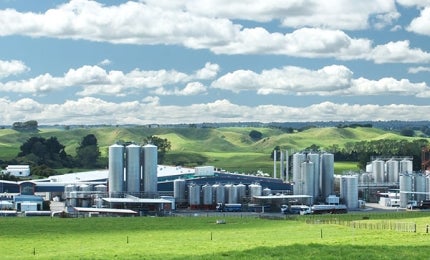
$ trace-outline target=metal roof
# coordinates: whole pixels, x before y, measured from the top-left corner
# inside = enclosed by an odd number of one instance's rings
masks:
[[[139,203],[148,204],[167,203],[171,203],[172,201],[164,199],[158,199],[140,198],[103,198],[103,200],[109,203]]]
[[[269,195],[267,196],[253,196],[254,198],[259,199],[265,200],[266,199],[290,199],[307,198],[312,198],[312,196],[308,195]]]
[[[108,213],[127,214],[137,214],[137,212],[132,210],[126,209],[122,209],[104,208],[95,208],[77,207],[73,207],[73,209],[79,212],[93,212],[104,213]]]

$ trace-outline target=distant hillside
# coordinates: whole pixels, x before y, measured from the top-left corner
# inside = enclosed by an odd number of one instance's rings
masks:
[[[330,127],[318,128],[312,128],[300,132],[286,133],[285,129],[262,127],[231,127],[209,128],[184,127],[174,128],[154,128],[134,126],[130,127],[114,127],[72,128],[68,130],[61,128],[43,128],[37,133],[25,133],[7,129],[0,129],[0,159],[5,160],[15,157],[19,151],[19,146],[30,137],[35,135],[47,138],[55,135],[60,143],[66,146],[66,152],[71,155],[75,155],[75,150],[85,135],[94,134],[97,138],[102,156],[108,157],[108,147],[117,141],[133,141],[141,144],[145,137],[152,135],[156,135],[162,138],[166,138],[172,143],[172,149],[168,154],[167,159],[171,161],[182,161],[193,164],[193,160],[232,171],[254,172],[260,170],[271,173],[274,169],[270,154],[277,145],[283,150],[287,149],[291,152],[299,151],[316,144],[322,151],[335,144],[342,148],[347,142],[355,142],[385,139],[398,140],[402,139],[413,140],[415,137],[405,137],[390,131],[367,127],[345,128]],[[249,135],[251,130],[262,132],[262,138],[254,142]]]

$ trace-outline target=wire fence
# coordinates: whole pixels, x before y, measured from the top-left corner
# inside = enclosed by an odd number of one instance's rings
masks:
[[[314,219],[310,219],[306,220],[306,224],[333,224],[342,225],[357,229],[380,230],[390,230],[402,232],[412,232],[417,233],[417,227],[416,223],[412,222],[400,222],[384,221],[372,222],[354,221],[334,219],[322,219],[318,220]]]

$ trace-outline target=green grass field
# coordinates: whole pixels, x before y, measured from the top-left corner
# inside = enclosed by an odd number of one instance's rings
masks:
[[[426,233],[425,227],[430,221],[428,213],[411,215],[391,213],[383,216],[384,221],[417,223],[417,232],[403,232],[388,230],[359,229],[337,224],[308,224],[303,221],[310,218],[302,217],[285,220],[271,220],[252,217],[223,217],[227,224],[216,224],[217,217],[139,217],[119,218],[111,217],[89,218],[55,218],[43,217],[11,218],[0,218],[0,259],[7,259],[428,259],[430,234]],[[351,214],[332,216],[312,216],[313,221],[317,218],[360,219],[361,215]],[[362,222],[381,221],[381,217],[374,220],[371,214],[369,220],[358,220]]]

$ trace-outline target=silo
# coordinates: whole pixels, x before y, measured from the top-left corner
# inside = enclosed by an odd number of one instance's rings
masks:
[[[99,184],[94,186],[94,190],[95,190],[99,197],[105,197],[107,193],[107,186],[103,184]]]
[[[216,204],[221,203],[225,203],[225,193],[224,186],[218,183],[217,183],[212,186],[213,190],[214,198],[215,198],[215,202]]]
[[[141,167],[140,161],[141,153],[141,147],[135,144],[131,144],[126,147],[126,184],[127,192],[133,195],[138,196],[140,192],[140,185]]]
[[[237,188],[235,185],[229,184],[230,185],[226,185],[226,194],[228,194],[228,203],[238,203],[238,199]]]
[[[208,207],[213,205],[213,193],[212,186],[208,184],[206,184],[202,186],[203,204],[203,205]]]
[[[408,174],[401,174],[400,177],[400,184],[399,182],[400,190],[400,207],[402,208],[406,208],[409,201],[411,197],[412,187],[412,175]]]
[[[186,181],[183,179],[175,179],[173,185],[174,183],[174,197],[175,201],[179,203],[179,204],[187,202],[186,201],[185,191],[186,185]]]
[[[308,195],[314,198],[314,167],[313,163],[309,161],[304,161],[306,162],[303,162],[301,167],[302,179],[302,191],[301,195]]]
[[[313,163],[313,167],[314,167],[313,171],[314,179],[313,184],[314,182],[314,188],[313,195],[314,193],[314,198],[317,198],[320,194],[320,177],[321,179],[320,170],[320,155],[316,153],[309,153],[308,156],[308,160]]]
[[[403,159],[402,161],[401,159],[399,166],[399,170],[400,174],[404,174],[407,173],[411,174],[413,171],[413,165],[412,161],[407,159]]]
[[[321,197],[326,198],[330,195],[334,194],[334,155],[330,153],[324,153],[320,155],[321,161],[320,165],[321,169],[321,189]]]
[[[147,197],[156,197],[158,189],[157,186],[157,163],[158,157],[157,150],[157,146],[152,145],[148,144],[143,147],[143,184],[144,182],[143,189],[144,192]]]
[[[293,189],[293,194],[297,195],[298,194],[302,194],[301,185],[300,187],[299,183],[302,182],[301,177],[301,165],[306,159],[306,154],[302,153],[294,153],[292,157],[292,168],[293,174],[292,172],[293,178],[293,184],[294,182]]]
[[[114,144],[109,147],[109,193],[110,197],[120,197],[124,191],[124,148],[122,145]]]
[[[426,200],[429,200],[430,198],[430,176],[426,176]]]
[[[261,196],[262,194],[262,187],[261,185],[257,183],[253,183],[248,186],[249,192],[249,196],[252,200],[254,196]]]
[[[242,202],[246,196],[246,185],[245,185],[241,183],[240,182],[237,186],[236,184],[237,191],[237,195],[239,202]]]
[[[380,183],[384,183],[384,173],[385,175],[384,166],[384,161],[380,160],[376,160],[372,161],[372,172],[375,183],[382,184]]]
[[[73,184],[70,184],[65,186],[65,195],[67,200],[67,204],[70,206],[77,206],[77,197],[78,186]]]
[[[263,196],[267,196],[271,195],[271,189],[267,187],[262,190],[262,194]]]
[[[344,199],[346,205],[348,209],[353,209],[358,208],[358,176],[354,175],[350,176],[346,175],[341,177],[340,186],[340,198]]]
[[[200,204],[200,185],[199,185],[192,183],[188,186],[189,188],[189,193],[188,191],[189,198],[189,202],[190,208],[194,209],[199,208]]]
[[[416,174],[415,176],[414,174],[414,191],[416,192],[415,195],[415,200],[418,202],[420,202],[426,199],[426,193],[425,195],[426,189],[426,179],[425,175],[420,174]]]
[[[390,183],[398,183],[399,181],[399,162],[396,160],[391,159],[386,162],[387,174],[387,181]]]

